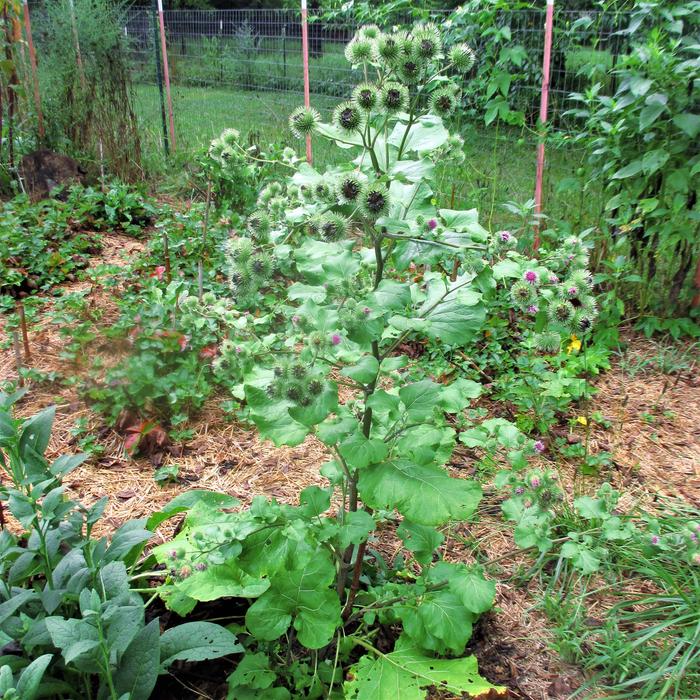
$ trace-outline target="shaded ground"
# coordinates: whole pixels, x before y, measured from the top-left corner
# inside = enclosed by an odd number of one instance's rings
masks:
[[[153,466],[146,458],[129,459],[123,448],[123,438],[85,405],[74,388],[56,383],[33,385],[17,409],[25,417],[56,403],[56,420],[48,454],[49,458],[77,450],[71,431],[79,417],[87,420],[90,431],[98,435],[104,454],[86,463],[70,475],[67,486],[87,505],[105,494],[111,497],[101,525],[103,534],[130,518],[147,516],[187,488],[204,488],[227,492],[246,502],[259,493],[293,504],[301,488],[322,481],[317,470],[327,457],[324,446],[311,437],[298,448],[275,448],[269,443],[261,443],[251,429],[231,421],[212,399],[192,426],[195,434],[178,458],[167,457],[165,464],[178,464],[182,482],[161,487],[153,479]],[[610,423],[609,429],[596,425],[591,432],[591,446],[612,453],[611,472],[583,481],[573,465],[555,464],[568,491],[588,491],[605,478],[624,490],[626,501],[652,503],[658,495],[681,496],[696,505],[700,504],[700,383],[692,365],[674,376],[663,375],[652,363],[631,376],[629,358],[641,362],[659,352],[654,344],[632,338],[630,356],[615,362],[611,371],[598,380],[594,406]],[[535,581],[525,588],[508,581],[523,556],[508,556],[514,546],[510,530],[502,521],[496,499],[486,496],[475,524],[463,524],[447,531],[443,554],[448,560],[470,560],[466,539],[476,537],[492,559],[502,557],[496,609],[480,621],[471,644],[487,679],[509,686],[513,698],[532,700],[569,697],[582,681],[582,672],[563,663],[550,647],[551,635],[543,612],[533,609]],[[59,358],[65,342],[55,325],[40,316],[30,331],[31,368],[70,377],[85,370]],[[104,236],[104,252],[96,262],[122,265],[141,250],[142,244],[129,237],[112,234]],[[117,310],[109,291],[87,281],[66,285],[68,291],[88,290],[90,302],[104,311],[100,323],[106,326],[116,319]],[[11,349],[0,352],[0,381],[17,379],[14,356]],[[389,530],[378,545],[390,557],[398,553],[401,544]],[[472,473],[468,455],[458,453],[455,475]],[[109,359],[110,348],[101,345],[98,338],[88,350]],[[163,542],[170,533],[163,529],[156,534]]]

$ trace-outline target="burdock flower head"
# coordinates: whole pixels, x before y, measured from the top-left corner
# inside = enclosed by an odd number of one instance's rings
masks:
[[[291,131],[295,138],[303,138],[310,134],[314,131],[321,120],[320,115],[317,110],[310,107],[305,107],[301,106],[294,110],[289,117],[289,126]]]
[[[337,214],[330,213],[325,215],[321,221],[320,226],[320,232],[325,239],[330,242],[341,240],[347,237],[349,229],[349,221],[344,217]]]
[[[375,219],[381,216],[387,212],[389,203],[389,194],[386,186],[378,182],[374,182],[364,186],[362,191],[360,203],[362,213],[368,218]]]
[[[430,60],[434,58],[440,53],[442,46],[440,31],[434,24],[428,23],[417,27],[413,34],[415,42],[414,50],[416,54],[422,58]]]
[[[349,204],[356,201],[362,189],[362,183],[358,176],[354,174],[350,174],[343,176],[343,177],[337,186],[337,198],[341,204]]]
[[[248,271],[251,276],[257,278],[259,282],[269,279],[272,274],[274,267],[272,260],[270,257],[264,254],[258,254],[253,256],[252,256],[248,262]]]
[[[423,61],[419,56],[410,55],[400,59],[398,69],[399,76],[406,84],[416,84],[420,79],[423,72]]]
[[[522,308],[527,308],[535,301],[536,293],[533,286],[523,281],[517,281],[512,286],[510,292],[512,298],[516,304]]]
[[[408,92],[407,88],[399,83],[393,82],[389,82],[383,88],[380,94],[380,98],[379,102],[382,109],[389,114],[394,114],[406,110],[408,103]]]
[[[247,228],[250,235],[253,239],[259,242],[266,242],[269,238],[269,234],[271,226],[270,220],[266,212],[259,210],[254,212],[248,217],[247,224]]]
[[[381,31],[378,26],[374,24],[365,25],[360,28],[358,34],[365,39],[372,40],[376,40],[381,35]]]
[[[523,275],[523,279],[528,283],[533,285],[537,283],[539,279],[537,273],[533,270],[527,270]]]
[[[433,92],[429,102],[431,111],[441,117],[446,117],[452,114],[455,110],[457,106],[457,99],[454,92],[448,88],[441,88]]]
[[[378,38],[376,44],[376,50],[379,58],[388,64],[393,65],[398,59],[401,53],[401,45],[396,36],[389,34],[381,34]]]
[[[372,62],[374,55],[374,43],[372,39],[367,38],[359,32],[350,42],[346,47],[345,52],[345,56],[349,63],[353,65],[358,65]]]
[[[476,57],[472,49],[466,43],[461,43],[451,47],[449,54],[449,60],[458,71],[462,73],[468,73],[474,65]]]
[[[561,347],[561,337],[559,333],[554,331],[545,331],[535,336],[535,340],[537,348],[540,352],[547,354],[554,354],[559,352]]]
[[[379,96],[377,87],[371,83],[362,83],[353,90],[352,97],[353,103],[361,110],[365,112],[370,112],[377,107]]]
[[[346,101],[339,104],[335,109],[333,115],[333,123],[346,133],[353,133],[359,130],[364,126],[365,120],[364,114],[356,104],[350,101]]]
[[[561,325],[568,325],[572,320],[575,314],[575,310],[572,304],[566,300],[556,300],[549,306],[548,313],[550,320]]]

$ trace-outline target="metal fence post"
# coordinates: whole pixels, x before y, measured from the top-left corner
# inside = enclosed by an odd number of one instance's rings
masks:
[[[164,76],[167,101],[170,132],[170,137],[173,153],[176,149],[176,145],[170,84],[169,69],[165,32],[164,19],[162,0],[157,0],[160,32],[161,52],[163,63],[163,72]]]
[[[36,54],[32,35],[30,17],[28,4],[28,0],[23,0],[23,6],[24,24],[29,53],[32,74],[34,98],[38,122],[38,133],[40,141],[45,138],[45,133],[40,94],[39,81]]]
[[[160,106],[164,143],[164,149],[167,157],[170,151],[168,131],[167,127],[163,83],[160,56],[158,31],[157,12],[157,0],[152,0],[153,31],[154,51],[156,70],[156,78],[158,86],[160,99]]]
[[[538,145],[535,193],[535,205],[534,210],[536,219],[535,224],[535,233],[533,245],[534,252],[538,250],[540,243],[540,216],[542,212],[543,186],[543,180],[545,164],[545,131],[548,114],[548,105],[550,81],[551,55],[553,24],[554,0],[547,0],[545,24],[545,34],[543,60],[543,72],[540,107],[540,127],[541,131]]]
[[[307,0],[301,0],[301,19],[302,41],[303,66],[304,82],[304,102],[306,107],[310,108],[310,93],[309,70],[308,30],[307,21]],[[312,154],[311,135],[307,133],[306,140],[306,155],[308,164],[312,164]]]

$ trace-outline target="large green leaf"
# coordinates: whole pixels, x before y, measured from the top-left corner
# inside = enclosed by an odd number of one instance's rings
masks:
[[[407,418],[412,422],[426,421],[432,417],[434,408],[439,405],[442,390],[441,386],[427,379],[418,382],[405,385],[399,391],[399,396],[405,407]]]
[[[435,166],[431,160],[427,158],[419,160],[402,160],[395,163],[391,169],[390,176],[394,178],[411,182],[417,182],[423,180],[431,180],[433,176]]]
[[[451,413],[457,413],[467,407],[472,400],[480,396],[482,389],[482,385],[475,381],[462,378],[459,378],[442,389],[440,396],[440,404],[444,411]]]
[[[434,552],[444,541],[444,535],[432,527],[411,522],[405,519],[397,529],[397,533],[404,543],[404,546],[414,554],[415,558],[420,564],[425,565],[431,562]]]
[[[387,455],[387,447],[383,440],[374,438],[369,439],[356,428],[356,432],[339,444],[339,452],[351,468],[356,469],[363,469],[371,464],[375,464],[382,461]]]
[[[262,438],[269,439],[277,446],[284,445],[294,446],[302,443],[311,428],[291,418],[289,409],[293,405],[289,401],[271,401],[265,390],[249,384],[244,386],[246,398],[251,409],[251,418],[258,428]]]
[[[308,406],[290,406],[288,410],[289,415],[297,422],[309,428],[322,422],[328,415],[337,411],[338,407],[338,390],[337,385],[333,382],[325,382],[323,391],[317,396],[313,398],[312,403]]]
[[[451,478],[442,468],[432,465],[419,465],[407,459],[394,459],[361,472],[358,484],[359,492],[364,503],[374,508],[395,509],[409,519],[417,523],[427,525],[438,525],[454,519],[466,519],[473,513],[481,497],[481,488],[477,482]]]
[[[199,661],[217,658],[230,654],[243,652],[244,648],[238,643],[235,635],[223,626],[204,621],[197,621],[182,624],[167,630],[160,636],[160,668],[165,671],[175,660],[191,661]]]
[[[472,623],[474,618],[471,612],[465,608],[458,596],[449,590],[445,589],[426,593],[417,606],[406,606],[399,611],[406,635],[418,646],[427,650],[443,654],[449,651],[455,654],[462,654],[472,634]]]
[[[441,117],[434,115],[425,115],[419,118],[410,128],[410,130],[406,136],[407,125],[401,122],[396,124],[389,138],[389,143],[400,148],[403,142],[403,153],[414,152],[421,154],[430,153],[444,144],[449,137],[449,133],[444,126]]]
[[[45,654],[33,660],[27,667],[22,670],[21,674],[16,686],[16,698],[23,700],[35,700],[39,695],[42,679],[47,668],[53,657],[53,654]]]
[[[123,655],[119,667],[113,674],[114,687],[120,697],[126,693],[131,700],[148,700],[155,685],[159,673],[160,657],[159,637],[160,633],[158,617],[143,628],[131,643]]]
[[[673,117],[673,122],[677,127],[683,131],[692,139],[696,138],[700,131],[700,115],[691,113],[682,113]]]
[[[482,571],[479,567],[443,562],[439,562],[430,569],[427,580],[437,583],[448,581],[450,591],[457,595],[466,609],[475,614],[481,614],[491,609],[495,596],[495,583],[485,578]]]
[[[330,588],[335,579],[335,567],[326,555],[319,553],[302,568],[279,572],[274,578],[268,591],[255,601],[246,614],[246,624],[251,634],[263,640],[271,641],[281,636],[293,621],[300,643],[311,649],[321,648],[330,642],[340,622],[340,601],[334,588]]]
[[[438,659],[424,654],[413,646],[397,644],[397,649],[393,652],[377,656],[365,655],[350,670],[344,688],[346,700],[425,700],[431,686],[458,696],[466,693],[471,699],[489,695],[491,699],[501,696],[505,698],[508,689],[494,686],[478,675],[477,659],[473,656],[456,659]]]
[[[365,355],[354,365],[348,366],[341,370],[341,374],[348,377],[361,384],[368,384],[375,379],[379,370],[379,361],[372,355]]]
[[[203,571],[197,571],[182,580],[177,582],[176,587],[181,593],[193,599],[205,602],[224,597],[243,597],[250,598],[259,596],[265,592],[269,586],[269,580],[251,576],[238,567],[234,561],[228,561],[224,564],[210,565]]]

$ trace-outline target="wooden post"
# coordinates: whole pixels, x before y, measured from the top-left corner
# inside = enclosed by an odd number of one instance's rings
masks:
[[[77,24],[74,7],[74,0],[69,0],[69,5],[70,17],[75,48],[77,65],[82,88],[85,90],[86,86],[86,79],[80,46]]]
[[[19,318],[24,348],[25,360],[28,362],[31,358],[29,343],[25,311],[22,300],[18,300],[17,305],[17,309]]]
[[[176,149],[175,133],[174,126],[172,100],[171,95],[169,71],[169,66],[166,41],[163,9],[162,0],[157,0],[160,32],[161,52],[163,63],[163,71],[168,109],[170,140],[173,153]]]
[[[543,61],[543,75],[541,93],[540,116],[540,127],[541,131],[537,153],[537,164],[535,194],[535,235],[533,245],[534,253],[538,250],[540,243],[540,216],[542,212],[543,186],[543,181],[545,162],[545,136],[544,131],[548,116],[548,103],[550,82],[551,52],[553,28],[553,22],[554,0],[547,0],[545,24],[545,35]]]
[[[45,131],[41,103],[37,63],[36,54],[32,36],[30,16],[28,5],[28,0],[23,0],[23,11],[26,40],[28,45],[33,84],[34,100],[37,113],[39,140],[45,139]]]
[[[16,366],[19,382],[19,386],[22,387],[24,386],[24,380],[22,376],[21,371],[23,367],[18,333],[15,329],[12,332],[12,339],[15,358]]]
[[[301,19],[302,41],[303,66],[304,84],[304,104],[308,109],[310,106],[310,93],[309,70],[308,26],[307,23],[307,0],[301,0]],[[306,155],[308,164],[312,164],[312,152],[311,135],[307,133],[306,140]]]

